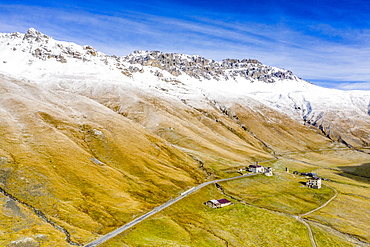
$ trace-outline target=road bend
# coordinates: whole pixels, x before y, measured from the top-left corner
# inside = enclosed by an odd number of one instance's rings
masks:
[[[88,244],[84,246],[86,247],[94,247],[99,245],[116,236],[130,228],[160,211],[161,211],[166,208],[180,200],[200,189],[211,184],[223,182],[233,180],[239,179],[251,176],[258,175],[253,173],[254,174],[247,174],[230,178],[215,180],[203,183],[183,193],[178,197],[170,200],[163,204],[155,208],[151,211],[139,217],[117,229]]]

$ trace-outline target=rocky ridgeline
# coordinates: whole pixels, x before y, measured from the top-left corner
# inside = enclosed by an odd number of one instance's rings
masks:
[[[115,68],[121,71],[121,73],[127,76],[131,76],[135,72],[143,72],[143,70],[132,66],[130,68],[126,67],[125,63],[121,57],[107,55],[96,50],[92,47],[88,45],[82,46],[72,43],[55,41],[54,39],[32,28],[30,28],[24,35],[18,32],[7,34],[0,34],[0,38],[7,43],[11,50],[15,51],[19,50],[30,53],[34,57],[44,61],[52,59],[56,59],[57,62],[63,63],[67,63],[69,59],[76,59],[81,60],[84,62],[101,62],[111,68]],[[32,64],[31,59],[28,64]]]
[[[223,80],[234,79],[237,77],[243,77],[252,80],[257,80],[272,83],[280,79],[297,79],[291,71],[279,69],[264,65],[257,60],[253,59],[245,59],[241,60],[235,59],[227,59],[220,61],[215,61],[199,56],[192,56],[175,53],[165,53],[158,51],[136,51],[123,59],[130,64],[138,64],[144,66],[148,66],[157,67],[170,73],[174,76],[178,76],[182,74],[186,74],[197,79],[208,79]],[[157,76],[162,77],[163,73],[156,72]]]
[[[149,66],[158,68],[160,70],[151,70],[155,76],[164,77],[162,70],[166,71],[176,77],[180,75],[185,74],[197,79],[218,80],[224,80],[235,79],[239,77],[271,83],[281,79],[299,79],[290,71],[276,68],[264,65],[257,60],[253,59],[245,59],[241,60],[235,59],[227,59],[220,61],[211,60],[200,56],[193,56],[175,53],[165,53],[158,51],[137,51],[124,57],[110,56],[97,51],[91,46],[82,46],[72,43],[55,41],[54,39],[31,28],[24,34],[18,33],[0,34],[0,38],[9,45],[10,49],[14,51],[20,50],[23,52],[28,52],[37,58],[46,61],[50,59],[54,59],[61,63],[67,63],[69,59],[78,59],[84,62],[101,62],[111,68],[115,68],[121,71],[121,73],[129,77],[134,73],[140,73],[145,72],[143,66]],[[30,59],[29,64],[33,63]]]
[[[24,35],[18,32],[7,34],[2,34],[0,38],[9,40],[8,44],[13,51],[15,51],[19,49],[23,52],[27,52],[31,53],[35,57],[45,61],[53,58],[62,63],[67,63],[67,58],[71,58],[78,59],[85,61],[91,61],[92,57],[98,57],[100,60],[105,61],[112,57],[96,51],[93,47],[87,45],[82,47],[78,45],[70,43],[64,42],[57,42],[52,38],[32,28],[30,28]]]

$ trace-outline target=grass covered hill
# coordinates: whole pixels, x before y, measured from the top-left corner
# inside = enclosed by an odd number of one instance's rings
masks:
[[[39,85],[1,75],[0,82],[0,215],[0,245],[5,246],[17,243],[30,241],[41,246],[70,246],[74,244],[85,244],[119,227],[196,185],[214,179],[236,176],[238,169],[259,161],[267,161],[264,165],[273,167],[277,172],[277,176],[272,178],[258,176],[252,179],[229,182],[222,185],[223,191],[212,187],[207,187],[141,224],[116,240],[111,240],[107,246],[153,246],[223,246],[226,242],[232,246],[262,246],[286,245],[292,241],[298,241],[303,246],[310,245],[306,227],[292,216],[315,208],[333,195],[334,191],[327,187],[319,193],[300,187],[302,180],[282,172],[287,168],[308,171],[318,169],[333,180],[329,184],[341,193],[334,205],[366,205],[368,196],[360,196],[367,185],[367,166],[369,158],[367,154],[351,150],[346,153],[341,152],[317,151],[343,149],[347,146],[329,139],[319,130],[311,126],[307,126],[255,100],[247,98],[239,101],[223,99],[195,99],[184,101],[169,95],[160,97],[153,91],[144,92],[137,89],[118,86],[97,87],[77,92],[47,88]],[[329,212],[321,211],[306,217],[314,222],[312,228],[322,243],[330,241],[349,244],[342,236],[327,230],[323,226],[331,226],[336,231],[347,233],[367,242],[369,237],[352,222],[358,216],[352,212],[345,215],[333,210]],[[204,200],[226,196],[234,198],[234,206],[217,211],[203,207]],[[361,181],[351,181],[351,176],[357,177],[357,173],[365,174]],[[252,233],[255,225],[259,225],[261,229],[257,235]],[[368,226],[366,220],[359,225],[366,230]],[[348,177],[339,177],[346,170]],[[358,164],[365,164],[360,167],[352,167]]]

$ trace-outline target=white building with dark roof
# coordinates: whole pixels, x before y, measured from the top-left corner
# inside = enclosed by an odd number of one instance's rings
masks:
[[[210,207],[213,208],[219,208],[227,206],[232,204],[232,202],[224,198],[222,199],[217,200],[213,199],[211,200],[206,202],[205,204]]]
[[[319,189],[321,188],[321,178],[317,177],[312,177],[314,178],[310,178],[306,183],[306,186],[310,188]]]
[[[257,173],[264,173],[265,169],[263,166],[259,165],[249,165],[248,171],[249,170],[250,172]]]

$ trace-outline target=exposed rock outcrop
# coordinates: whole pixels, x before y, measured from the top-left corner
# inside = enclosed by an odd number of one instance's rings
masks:
[[[241,60],[237,59],[225,59],[221,61],[215,61],[199,56],[193,56],[175,53],[165,53],[158,51],[143,51],[139,50],[125,57],[123,59],[131,64],[138,64],[142,66],[148,66],[157,67],[170,73],[174,76],[178,76],[184,73],[198,79],[206,79],[225,80],[232,79],[236,77],[243,77],[252,80],[257,80],[272,83],[280,79],[289,79],[291,80],[298,79],[291,71],[279,69],[264,65],[256,59],[245,59]]]
[[[7,247],[38,247],[41,245],[34,239],[29,237],[26,237],[13,241],[6,246]]]

